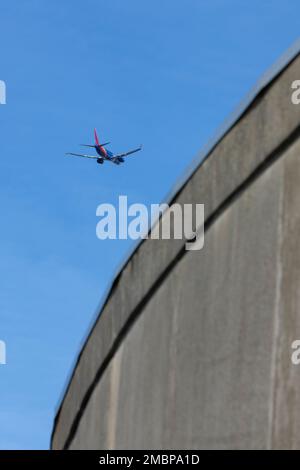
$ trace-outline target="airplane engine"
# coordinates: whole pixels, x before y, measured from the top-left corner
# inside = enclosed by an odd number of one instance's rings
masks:
[[[125,162],[124,161],[124,158],[120,157],[118,157],[118,161],[121,163]]]
[[[98,158],[97,161],[97,163],[102,164],[104,163],[104,160],[102,158]]]

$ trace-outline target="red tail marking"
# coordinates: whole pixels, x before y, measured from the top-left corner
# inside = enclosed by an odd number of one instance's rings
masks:
[[[97,146],[99,146],[99,142],[97,134],[96,129],[94,129],[95,142]]]

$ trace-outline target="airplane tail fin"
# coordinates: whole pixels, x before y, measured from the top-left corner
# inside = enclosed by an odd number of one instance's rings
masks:
[[[96,145],[99,146],[99,142],[97,134],[96,129],[94,129],[94,133],[95,141]]]

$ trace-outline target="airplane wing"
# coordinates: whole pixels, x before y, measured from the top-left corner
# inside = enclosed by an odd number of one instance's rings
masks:
[[[100,157],[95,156],[92,156],[84,154],[70,153],[66,153],[66,155],[77,156],[81,157],[94,159],[98,159]]]
[[[141,146],[137,148],[132,150],[125,153],[117,154],[113,156],[113,158],[117,158],[122,157],[122,158],[128,156],[141,150],[142,148],[142,146]]]

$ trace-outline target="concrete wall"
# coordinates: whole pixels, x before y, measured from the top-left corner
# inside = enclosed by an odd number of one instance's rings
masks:
[[[178,192],[173,203],[205,203],[205,245],[203,250],[190,252],[184,249],[184,240],[145,240],[134,252],[117,279],[79,357],[71,380],[56,418],[52,439],[53,449],[214,448],[300,448],[300,367],[291,364],[291,342],[300,337],[300,106],[291,104],[291,83],[300,77],[300,55],[285,66],[282,70],[258,96]]]

